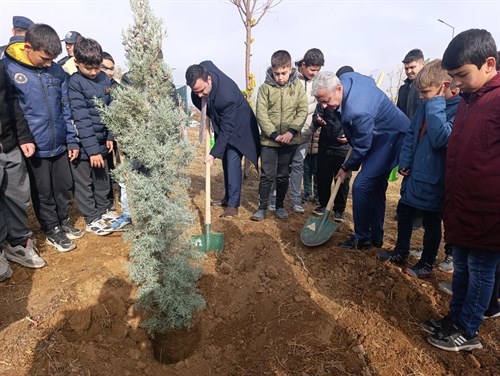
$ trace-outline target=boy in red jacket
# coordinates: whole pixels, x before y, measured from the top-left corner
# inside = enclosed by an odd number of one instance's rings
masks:
[[[496,268],[500,261],[500,196],[498,192],[500,181],[500,77],[496,70],[497,50],[493,36],[486,30],[471,29],[461,33],[452,40],[444,53],[442,65],[453,79],[453,83],[460,89],[462,98],[455,117],[453,129],[449,139],[446,163],[444,221],[446,242],[454,245],[453,252],[454,269],[452,287],[453,296],[450,305],[450,313],[441,320],[429,320],[422,324],[423,329],[432,334],[428,339],[432,345],[447,351],[482,349],[478,331],[493,292]]]

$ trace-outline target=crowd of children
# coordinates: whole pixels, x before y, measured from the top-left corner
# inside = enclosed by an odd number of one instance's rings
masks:
[[[109,106],[111,82],[110,78],[102,69],[104,53],[98,42],[85,38],[76,32],[69,32],[65,39],[68,55],[57,64],[52,62],[62,51],[61,40],[53,28],[45,24],[34,24],[29,18],[16,16],[13,21],[15,34],[4,48],[0,72],[2,116],[0,138],[1,181],[2,191],[0,195],[0,242],[6,244],[0,256],[0,281],[9,278],[12,272],[7,261],[13,261],[30,268],[41,268],[46,264],[34,245],[28,225],[27,209],[31,200],[36,217],[48,243],[61,252],[71,251],[76,245],[73,240],[82,237],[85,232],[75,227],[69,217],[69,209],[74,195],[76,203],[86,222],[86,231],[99,235],[106,235],[131,223],[129,217],[118,217],[114,209],[114,197],[110,192],[112,186],[108,169],[108,156],[114,149],[113,136],[102,122],[96,106],[96,99]],[[72,63],[75,69],[71,76],[67,70]]]
[[[494,188],[500,185],[498,166],[500,162],[500,79],[496,46],[491,34],[475,28],[456,35],[442,57],[417,68],[400,91],[400,102],[414,100],[416,91],[420,99],[408,117],[378,89],[372,79],[343,66],[336,74],[320,71],[325,61],[320,49],[310,49],[294,67],[289,53],[281,49],[273,53],[265,81],[258,90],[255,118],[260,130],[260,147],[254,150],[261,158],[258,209],[250,219],[263,221],[269,208],[279,220],[289,218],[284,202],[290,186],[290,208],[297,213],[304,213],[303,203],[311,199],[319,204],[312,213],[323,216],[333,178],[341,179],[343,183],[334,203],[334,220],[343,222],[351,172],[360,170],[353,183],[353,211],[355,234],[339,246],[354,249],[382,247],[387,181],[390,171],[396,164],[403,179],[397,211],[398,235],[395,250],[378,252],[377,259],[407,266],[414,216],[420,212],[424,229],[423,248],[419,262],[403,270],[410,276],[422,278],[431,275],[441,241],[444,220],[448,265],[453,272],[452,297],[449,314],[442,319],[425,321],[421,327],[430,334],[429,342],[436,347],[453,351],[481,348],[478,331],[485,316],[499,317],[500,200]],[[61,252],[68,252],[77,247],[73,240],[85,235],[69,219],[69,209],[73,198],[86,223],[85,231],[101,236],[131,225],[124,183],[120,182],[123,214],[119,218],[115,211],[109,167],[117,155],[113,135],[102,121],[96,102],[109,105],[111,101],[110,90],[118,84],[113,78],[114,60],[96,41],[71,30],[65,38],[68,55],[57,64],[52,62],[62,51],[60,38],[52,27],[17,16],[13,19],[16,33],[2,50],[0,68],[0,243],[6,243],[0,255],[0,282],[12,276],[9,260],[34,269],[46,266],[31,238],[27,214],[30,201],[47,242]],[[209,96],[219,79],[228,80],[211,62],[190,68],[195,95],[208,98],[210,111],[218,110]],[[238,215],[239,193],[234,203],[225,197],[227,216]],[[416,61],[407,56],[402,63],[410,65]],[[239,162],[244,152],[234,149]],[[419,65],[421,51],[413,50]],[[304,176],[304,195],[299,194]]]

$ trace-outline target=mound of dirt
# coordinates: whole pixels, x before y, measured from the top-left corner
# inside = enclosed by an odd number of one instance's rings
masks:
[[[347,210],[346,220],[327,243],[315,248],[307,248],[299,241],[300,230],[315,206],[306,204],[306,214],[291,214],[289,220],[279,221],[269,212],[265,221],[253,222],[249,218],[256,209],[258,175],[253,169],[244,183],[239,218],[219,219],[220,208],[213,209],[213,231],[224,233],[226,246],[221,254],[207,254],[199,286],[207,302],[206,309],[196,315],[198,342],[187,359],[169,365],[161,364],[154,358],[151,340],[139,325],[144,315],[134,304],[136,288],[129,281],[126,268],[129,249],[119,232],[102,238],[89,233],[77,241],[77,249],[66,254],[59,253],[47,244],[33,217],[31,223],[36,232],[39,248],[48,265],[40,270],[31,270],[15,265],[13,277],[0,285],[0,375],[107,375],[280,375],[500,375],[500,320],[487,320],[480,329],[484,349],[472,352],[448,353],[431,347],[417,324],[423,320],[446,313],[450,297],[438,289],[438,282],[451,280],[451,276],[437,271],[427,280],[412,279],[395,266],[382,264],[375,259],[376,250],[347,252],[336,245],[352,233],[352,218]],[[200,153],[190,168],[192,206],[199,214],[200,222],[191,233],[202,234],[204,209],[204,168]],[[397,234],[394,212],[399,196],[399,181],[389,186],[384,249],[393,249]],[[217,163],[212,179],[216,199],[223,191],[222,167]],[[414,247],[421,243],[422,231],[417,229],[413,241]],[[78,227],[83,228],[83,220],[73,208]],[[195,140],[196,132],[191,131],[191,139]]]

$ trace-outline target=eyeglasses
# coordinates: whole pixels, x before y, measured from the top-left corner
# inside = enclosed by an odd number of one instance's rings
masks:
[[[113,67],[109,67],[105,65],[101,65],[101,69],[106,70],[107,70],[113,71],[114,69],[114,65]]]

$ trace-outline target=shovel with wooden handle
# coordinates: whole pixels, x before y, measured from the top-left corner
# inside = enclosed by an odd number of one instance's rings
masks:
[[[204,234],[200,235],[193,235],[192,239],[195,247],[203,252],[221,252],[224,245],[224,234],[220,233],[212,233],[211,230],[211,180],[210,182],[211,174],[210,175],[211,167],[209,163],[205,163],[205,217]],[[210,120],[206,115],[207,105],[204,99],[202,106],[202,116],[205,135],[204,134],[205,150],[205,159],[210,154],[210,138],[211,134],[210,129]]]
[[[332,211],[334,205],[334,201],[336,197],[341,184],[340,178],[332,183],[330,197],[324,212],[321,217],[310,216],[301,230],[300,237],[304,245],[309,246],[317,246],[326,243],[337,229],[338,224],[334,219],[334,214]],[[345,161],[349,158],[353,149],[350,148],[346,156]]]

